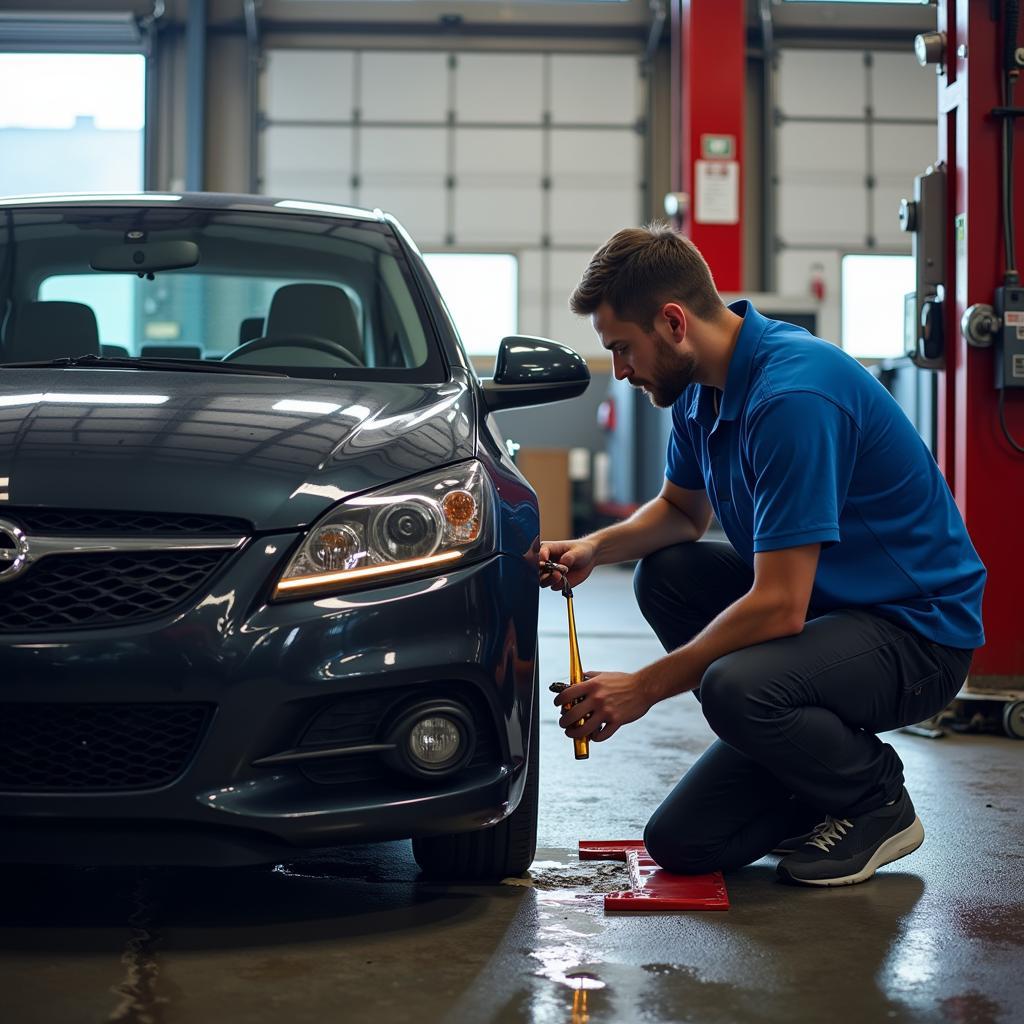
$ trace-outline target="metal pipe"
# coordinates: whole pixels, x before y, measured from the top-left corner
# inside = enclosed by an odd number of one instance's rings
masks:
[[[165,16],[165,0],[155,0],[152,12],[138,20],[138,27],[143,40],[145,62],[145,117],[143,143],[143,189],[154,190],[159,188],[157,180],[157,142],[159,118],[159,58],[158,49],[160,20]]]
[[[647,65],[651,64],[658,49],[667,16],[667,9],[663,0],[650,0],[650,7],[652,14],[652,20],[645,50],[642,60]]]
[[[204,182],[205,144],[205,77],[207,0],[189,0],[186,30],[186,64],[185,187],[187,191],[202,191]]]
[[[247,83],[249,130],[248,191],[256,194],[259,190],[259,142],[260,120],[258,87],[261,56],[260,50],[257,0],[244,0],[244,12],[247,46]]]
[[[764,135],[761,195],[762,207],[762,287],[765,292],[775,291],[777,285],[776,261],[777,253],[776,196],[777,158],[775,112],[775,63],[776,53],[770,0],[760,0],[759,7],[763,41],[762,128]]]
[[[654,156],[652,149],[654,142],[654,101],[655,79],[655,58],[659,48],[667,16],[667,9],[663,0],[650,0],[652,21],[645,51],[641,61],[641,68],[646,91],[644,102],[645,110],[643,140],[643,175],[644,187],[642,220],[650,219],[654,213],[654,194],[653,190]]]

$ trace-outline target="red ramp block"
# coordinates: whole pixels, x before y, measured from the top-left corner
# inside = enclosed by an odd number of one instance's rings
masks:
[[[617,841],[579,841],[579,860],[613,860],[626,861],[631,890],[606,894],[604,901],[605,911],[728,910],[730,905],[727,890],[721,872],[699,875],[680,875],[670,873],[660,868],[649,855],[640,839]]]

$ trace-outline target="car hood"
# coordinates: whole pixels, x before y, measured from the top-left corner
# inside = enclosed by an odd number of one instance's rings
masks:
[[[464,378],[438,384],[313,380],[188,372],[34,369],[0,369],[0,510],[20,506],[191,513],[240,517],[262,531],[299,528],[345,497],[474,455],[475,441],[473,394]]]

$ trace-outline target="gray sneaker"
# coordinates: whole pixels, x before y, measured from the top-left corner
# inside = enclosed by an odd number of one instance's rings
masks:
[[[918,848],[924,841],[924,829],[904,788],[899,797],[891,804],[852,818],[827,817],[799,849],[779,862],[777,872],[781,880],[796,884],[820,886],[835,886],[859,883],[870,878],[878,867],[904,857]]]

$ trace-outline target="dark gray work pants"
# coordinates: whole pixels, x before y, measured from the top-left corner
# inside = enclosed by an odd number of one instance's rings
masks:
[[[653,815],[645,831],[646,848],[662,867],[681,874],[734,869],[761,858],[784,838],[808,830],[826,814],[847,817],[873,810],[900,795],[904,767],[895,750],[874,734],[921,721],[939,711],[955,696],[966,677],[973,651],[939,645],[869,611],[856,608],[809,617],[802,633],[740,649],[713,662],[705,672],[697,695],[708,722],[718,738],[693,765]],[[703,541],[664,548],[639,562],[633,580],[639,607],[667,651],[692,639],[720,612],[750,589],[754,574],[728,543]]]

